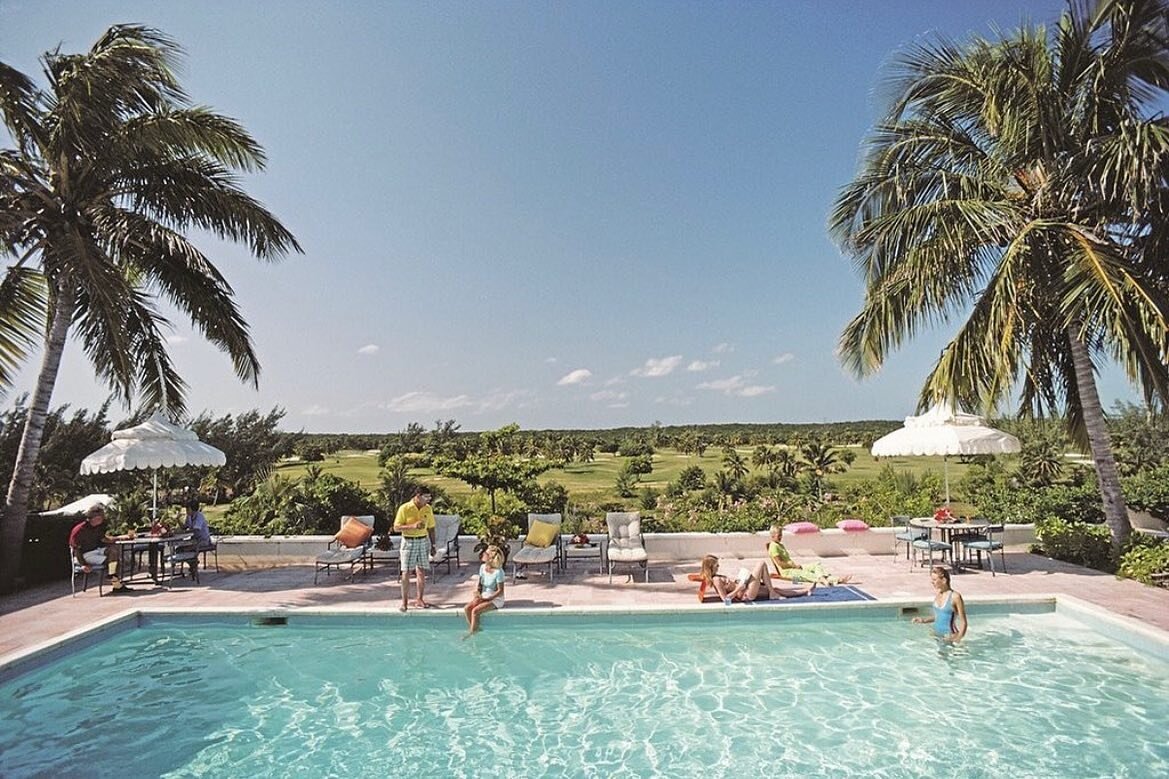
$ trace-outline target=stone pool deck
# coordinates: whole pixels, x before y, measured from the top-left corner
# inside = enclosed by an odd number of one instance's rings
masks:
[[[201,572],[201,584],[178,578],[171,590],[140,579],[132,583],[137,591],[123,596],[99,598],[96,586],[71,598],[68,580],[52,583],[0,598],[0,660],[108,617],[139,608],[332,608],[348,610],[386,610],[397,618],[400,590],[397,578],[384,566],[346,581],[343,575],[320,576],[320,585],[313,586],[313,567],[310,561],[289,561],[272,567]],[[1169,633],[1169,591],[1023,552],[1007,553],[1007,572],[992,577],[990,571],[967,571],[954,577],[954,587],[969,600],[1017,595],[1069,595]],[[639,570],[633,582],[622,572],[612,580],[581,562],[573,562],[549,584],[545,572],[529,572],[528,578],[507,586],[507,609],[538,608],[664,608],[695,605],[696,586],[686,575],[697,570],[697,561],[652,561],[648,584]],[[826,568],[836,574],[853,573],[856,586],[880,600],[927,600],[933,592],[925,569],[910,570],[907,561],[887,555],[858,554],[820,558]],[[448,575],[440,566],[427,584],[427,599],[454,619],[471,596],[477,564],[466,563]],[[723,567],[732,574],[743,561],[724,558]],[[799,559],[810,563],[818,558],[801,555]]]

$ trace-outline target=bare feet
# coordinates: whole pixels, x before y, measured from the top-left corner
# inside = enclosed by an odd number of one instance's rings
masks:
[[[417,600],[413,603],[417,608],[421,608],[426,609],[433,608],[433,605],[428,602],[421,600]]]
[[[402,602],[399,608],[400,613],[401,612],[406,612],[407,610],[407,604],[406,602]]]

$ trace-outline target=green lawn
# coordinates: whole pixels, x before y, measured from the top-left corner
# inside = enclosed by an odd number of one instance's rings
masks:
[[[620,501],[613,488],[616,478],[625,458],[600,452],[592,463],[572,463],[564,468],[550,471],[540,477],[540,482],[555,481],[565,486],[575,501]],[[833,475],[831,481],[839,486],[859,480],[873,478],[888,463],[917,475],[930,470],[942,476],[942,457],[883,458],[879,463],[865,449],[853,448],[858,457],[845,473]],[[643,476],[640,484],[663,492],[668,482],[675,480],[682,469],[695,464],[703,468],[709,477],[723,466],[721,452],[708,452],[702,457],[681,454],[674,450],[663,449],[653,456],[654,471]],[[365,489],[374,491],[381,487],[375,453],[342,451],[314,464],[322,470],[359,483]],[[428,469],[417,469],[414,474],[454,496],[468,495],[471,490],[466,484],[456,479],[438,476]],[[297,479],[303,476],[307,465],[299,463],[283,463],[274,468],[274,473],[285,478]],[[952,491],[969,466],[951,459],[949,470]],[[751,447],[742,447],[737,450],[750,463]]]

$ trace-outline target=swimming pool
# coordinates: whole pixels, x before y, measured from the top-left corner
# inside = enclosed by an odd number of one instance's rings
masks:
[[[0,776],[77,774],[103,776],[629,776],[874,776],[1169,776],[1169,662],[1119,643],[1048,606],[971,608],[975,628],[964,647],[945,649],[889,608],[778,614],[766,608],[632,615],[490,615],[484,633],[463,642],[461,620],[450,615],[416,618],[291,615],[286,625],[264,625],[246,615],[155,616],[0,683]]]

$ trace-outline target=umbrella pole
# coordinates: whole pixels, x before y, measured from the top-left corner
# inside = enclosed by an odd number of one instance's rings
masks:
[[[153,487],[152,492],[152,498],[151,517],[152,521],[157,520],[157,477],[158,469],[152,469],[152,483]]]
[[[948,456],[943,456],[944,477],[945,491],[945,503],[948,507],[950,503],[950,490],[948,476]]]

